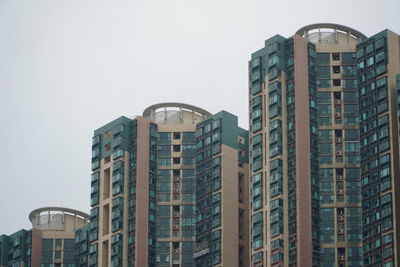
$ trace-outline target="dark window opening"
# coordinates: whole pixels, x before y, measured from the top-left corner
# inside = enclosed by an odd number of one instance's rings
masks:
[[[179,132],[174,132],[173,135],[173,139],[181,139],[181,133]]]
[[[340,53],[332,53],[332,60],[340,60]]]
[[[337,74],[340,73],[340,66],[332,66],[332,69],[333,73]]]
[[[341,80],[339,79],[334,79],[333,82],[333,86],[341,86]]]

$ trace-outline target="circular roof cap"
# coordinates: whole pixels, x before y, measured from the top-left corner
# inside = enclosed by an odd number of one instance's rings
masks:
[[[195,112],[205,117],[213,115],[211,113],[201,108],[191,105],[182,103],[172,102],[163,102],[165,103],[161,103],[155,104],[145,109],[143,113],[143,117],[151,117],[152,113],[153,112],[159,109],[176,108],[185,109],[190,111]]]
[[[331,23],[318,23],[309,25],[303,27],[296,32],[296,34],[301,36],[303,37],[307,36],[310,31],[317,30],[322,30],[327,29],[342,32],[346,34],[348,34],[352,36],[356,39],[358,40],[362,40],[367,39],[367,36],[360,32],[352,28],[343,25]]]
[[[41,213],[48,212],[46,213],[54,212],[72,215],[73,216],[78,216],[86,220],[88,220],[90,219],[90,215],[87,214],[78,210],[68,208],[58,207],[41,207],[43,208],[36,209],[32,211],[29,215],[29,219],[31,223],[35,217],[35,215],[40,215]]]

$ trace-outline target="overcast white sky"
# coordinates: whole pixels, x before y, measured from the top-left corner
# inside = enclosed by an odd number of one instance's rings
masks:
[[[91,141],[93,130],[122,115],[129,116],[141,114],[146,107],[159,102],[174,101],[196,105],[214,113],[224,109],[239,116],[241,126],[247,128],[247,62],[251,53],[262,47],[264,40],[276,34],[290,37],[302,26],[318,22],[331,22],[350,26],[369,36],[387,28],[400,34],[400,0],[394,0],[278,1],[262,0],[132,0],[128,1],[76,0],[0,0],[0,148],[0,234],[10,234],[22,228],[30,229],[28,215],[31,210],[45,206],[63,206],[89,212],[89,197]]]

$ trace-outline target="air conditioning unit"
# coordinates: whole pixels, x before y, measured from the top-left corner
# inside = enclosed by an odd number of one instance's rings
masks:
[[[339,255],[339,261],[344,261],[345,258],[344,255]]]
[[[339,215],[338,218],[339,221],[343,221],[344,219],[343,215]]]
[[[173,249],[173,253],[179,253],[179,249]]]
[[[342,175],[337,175],[337,180],[342,181],[340,180],[344,180],[343,179]]]
[[[341,143],[342,141],[341,137],[337,137],[336,140],[337,143]]]
[[[180,177],[176,177],[175,176],[174,181],[178,181],[179,183]]]
[[[338,194],[343,194],[343,190],[341,189],[339,189],[338,192]]]
[[[338,156],[342,156],[343,152],[341,151],[337,151],[336,154]]]
[[[173,228],[174,230],[178,230],[179,229],[179,225],[174,225]]]
[[[174,191],[175,193],[179,193],[180,191],[179,187],[178,189],[177,187]]]
[[[337,105],[340,105],[341,104],[341,100],[337,99],[333,102]]]
[[[174,213],[174,217],[179,217],[179,213]]]
[[[340,118],[341,117],[341,113],[335,113],[335,118]]]
[[[340,229],[338,230],[339,234],[344,234],[344,229]]]

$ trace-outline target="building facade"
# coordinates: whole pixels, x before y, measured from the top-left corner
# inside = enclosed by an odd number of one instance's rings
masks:
[[[33,267],[37,266],[48,267],[75,267],[75,231],[80,228],[88,224],[89,215],[79,211],[67,208],[53,207],[47,207],[33,210],[29,216],[32,226],[32,230],[21,230],[9,236],[5,235],[0,235],[0,267]]]
[[[92,155],[91,225],[89,235],[90,250],[94,253],[88,255],[89,266],[193,266],[197,265],[194,259],[197,223],[196,216],[197,193],[196,182],[197,146],[196,127],[203,121],[212,116],[209,112],[194,106],[178,103],[162,103],[151,106],[144,111],[142,117],[128,118],[122,117],[96,130],[93,138]],[[225,201],[236,201],[235,217],[232,222],[239,228],[238,186],[232,193],[237,197]],[[240,133],[246,139],[245,133],[237,130],[237,117],[236,126],[232,136],[235,140]],[[247,258],[245,242],[243,238],[243,263]],[[242,183],[246,183],[247,172],[243,171]],[[237,168],[234,176],[229,178],[239,181]],[[243,213],[242,227],[246,227],[245,217]],[[228,182],[222,181],[221,188],[224,182],[228,188]],[[236,167],[239,161],[236,153]],[[239,256],[235,260],[239,265]],[[219,238],[224,239],[224,232]],[[239,246],[234,248],[239,253]]]
[[[394,191],[398,175],[398,146],[396,84],[396,76],[399,72],[399,36],[387,30],[369,38],[354,29],[336,24],[317,24],[304,27],[289,39],[278,35],[266,40],[265,47],[252,54],[249,66],[249,92],[251,171],[251,243],[252,266],[398,266],[396,246],[399,236],[396,232],[397,217],[394,206],[398,192]]]
[[[222,111],[197,124],[196,139],[196,176],[197,180],[196,197],[196,212],[197,216],[196,225],[196,244],[194,256],[197,267],[218,266],[249,266],[248,255],[248,215],[249,206],[248,197],[248,132],[238,126],[237,117],[229,113]]]

